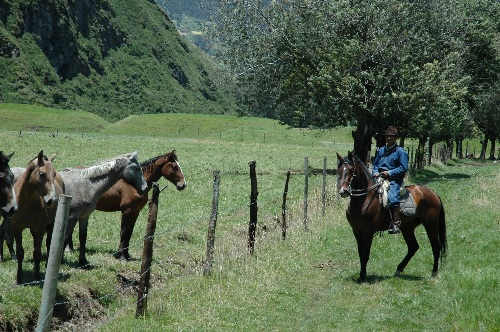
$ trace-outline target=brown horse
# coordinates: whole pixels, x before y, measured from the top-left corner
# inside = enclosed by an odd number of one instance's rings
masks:
[[[158,181],[162,176],[175,185],[177,190],[183,190],[187,185],[181,168],[179,164],[175,150],[150,159],[140,164],[148,186],[146,191],[143,195],[139,195],[131,185],[121,179],[98,200],[96,210],[107,212],[121,211],[122,215],[121,220],[121,225],[120,242],[117,255],[119,259],[130,260],[129,249],[129,245],[135,224],[140,212],[148,201],[148,193],[151,188],[153,183]]]
[[[16,256],[13,249],[13,240],[10,231],[10,225],[6,218],[11,217],[18,209],[14,186],[14,176],[8,164],[14,152],[9,155],[6,155],[0,150],[0,202],[1,216],[5,219],[0,226],[0,262],[3,261],[3,243],[6,239],[12,257]]]
[[[62,178],[52,165],[55,154],[48,158],[43,155],[43,150],[39,152],[38,156],[29,163],[26,169],[16,182],[14,187],[19,208],[17,212],[11,217],[11,228],[16,243],[17,261],[18,265],[17,272],[17,283],[21,285],[23,278],[22,264],[24,257],[24,250],[22,244],[22,233],[25,228],[29,228],[34,242],[33,261],[34,259],[34,280],[40,280],[40,263],[42,254],[41,250],[44,233],[47,231],[46,247],[48,255],[56,211],[58,198],[60,194],[64,193],[64,184]]]
[[[369,170],[356,155],[349,153],[347,157],[342,157],[337,153],[339,162],[337,171],[339,175],[339,195],[343,197],[350,197],[350,201],[346,211],[346,216],[351,226],[357,242],[361,267],[358,282],[365,282],[367,274],[366,270],[373,238],[375,233],[389,229],[389,213],[380,203],[377,191],[379,185],[373,180]],[[408,251],[405,257],[397,267],[395,275],[402,273],[410,260],[420,248],[414,233],[415,228],[420,224],[424,226],[431,244],[434,260],[432,272],[432,277],[437,274],[439,260],[444,258],[446,254],[447,244],[445,214],[442,202],[439,196],[423,185],[414,185],[405,187],[412,195],[416,205],[416,212],[410,217],[401,212],[401,229],[402,235],[407,245]]]

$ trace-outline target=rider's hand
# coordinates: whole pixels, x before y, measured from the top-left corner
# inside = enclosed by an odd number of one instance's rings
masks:
[[[390,174],[389,176],[389,171],[384,171],[380,173],[380,176],[387,179],[388,177],[389,179]]]

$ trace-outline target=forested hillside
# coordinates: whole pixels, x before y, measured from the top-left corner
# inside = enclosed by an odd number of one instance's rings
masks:
[[[234,112],[236,108],[230,93],[220,87],[225,78],[210,58],[184,40],[179,34],[164,10],[153,1],[141,0],[87,0],[83,1],[55,0],[5,0],[0,3],[0,102],[33,103],[55,107],[91,111],[113,121],[123,118],[131,114],[180,112],[220,114]]]

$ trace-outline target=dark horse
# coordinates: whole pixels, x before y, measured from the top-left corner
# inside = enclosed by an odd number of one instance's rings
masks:
[[[97,210],[106,212],[121,211],[121,226],[120,241],[117,255],[119,259],[126,260],[130,260],[129,249],[129,244],[136,221],[141,211],[148,201],[148,193],[151,188],[153,183],[158,181],[162,176],[175,185],[177,190],[183,190],[187,185],[181,168],[179,164],[175,150],[170,152],[150,159],[140,164],[147,183],[147,190],[143,195],[139,195],[133,186],[122,180],[120,180],[113,186],[101,197],[97,203]]]
[[[4,219],[4,221],[0,226],[0,262],[3,261],[3,243],[6,239],[12,257],[15,255],[13,247],[13,238],[10,231],[10,223],[6,218],[10,217],[18,210],[17,200],[14,188],[14,175],[8,164],[14,152],[6,156],[1,150],[0,152],[0,203],[1,215]]]
[[[10,155],[6,155],[0,150],[0,204],[1,214],[4,218],[9,217],[17,210],[17,202],[15,193],[14,188],[14,176],[8,164],[14,152]]]
[[[349,153],[347,157],[343,157],[336,153],[339,161],[337,170],[340,178],[338,194],[342,197],[350,196],[350,201],[346,211],[346,216],[351,226],[357,242],[361,267],[358,282],[365,282],[367,274],[366,270],[373,238],[376,232],[388,230],[389,224],[389,213],[380,203],[377,191],[379,185],[373,180],[369,170],[357,156]],[[410,260],[420,247],[414,233],[415,228],[420,224],[424,226],[431,244],[434,260],[432,272],[432,277],[437,274],[439,260],[444,258],[446,254],[447,244],[445,214],[442,202],[439,196],[424,186],[420,185],[405,186],[413,196],[416,206],[416,211],[414,215],[408,216],[401,213],[401,231],[404,239],[407,244],[408,252],[396,269],[395,275],[402,273]]]

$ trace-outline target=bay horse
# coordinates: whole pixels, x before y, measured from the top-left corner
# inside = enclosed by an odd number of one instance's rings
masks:
[[[131,185],[138,193],[143,194],[147,188],[147,184],[143,175],[140,165],[137,160],[138,153],[134,152],[113,158],[88,168],[84,168],[64,169],[61,174],[65,184],[65,194],[72,196],[68,219],[68,223],[65,236],[65,247],[69,244],[72,234],[77,222],[79,222],[79,238],[80,242],[79,253],[79,262],[81,266],[85,266],[89,264],[86,258],[86,246],[89,215],[95,210],[99,198],[105,193],[118,181],[122,179]]]
[[[0,200],[1,216],[5,219],[0,226],[0,262],[3,261],[3,244],[4,240],[7,240],[8,247],[12,257],[16,256],[13,249],[13,240],[10,229],[10,222],[5,220],[13,215],[13,213],[17,211],[18,207],[14,187],[14,175],[9,166],[9,162],[14,153],[7,155],[0,151]]]
[[[147,189],[145,193],[141,195],[129,184],[125,181],[121,180],[114,185],[101,197],[97,203],[97,210],[107,212],[121,211],[121,224],[120,241],[117,254],[117,258],[124,260],[128,260],[131,258],[129,254],[129,245],[135,224],[140,212],[148,202],[148,194],[153,184],[163,177],[175,185],[178,191],[185,189],[187,185],[175,151],[175,150],[150,159],[140,164],[147,183]]]
[[[346,216],[356,239],[361,268],[358,282],[365,282],[367,274],[366,268],[368,262],[373,238],[376,232],[388,230],[390,221],[389,213],[380,203],[377,190],[380,185],[374,181],[369,170],[355,154],[349,153],[347,157],[342,157],[337,152],[338,164],[337,171],[340,179],[338,194],[342,197],[350,197],[350,201],[346,211]],[[395,272],[395,276],[400,275],[419,248],[414,232],[415,228],[421,224],[423,225],[430,241],[434,258],[432,276],[437,275],[439,259],[443,260],[446,255],[447,243],[445,213],[441,198],[427,187],[420,185],[405,186],[413,197],[416,207],[414,215],[408,216],[401,212],[401,233],[407,245],[407,254],[399,264]]]
[[[23,272],[22,265],[24,258],[24,250],[22,240],[22,233],[24,229],[29,228],[34,242],[33,261],[34,259],[34,280],[40,280],[40,263],[42,254],[41,249],[44,235],[47,231],[46,245],[48,254],[50,250],[50,244],[59,195],[64,193],[64,183],[59,173],[57,172],[52,163],[56,155],[47,158],[41,150],[37,157],[30,161],[27,167],[15,183],[14,188],[18,205],[18,210],[10,218],[10,222],[12,233],[15,239],[17,256],[17,272],[16,279],[18,284],[23,283]]]

